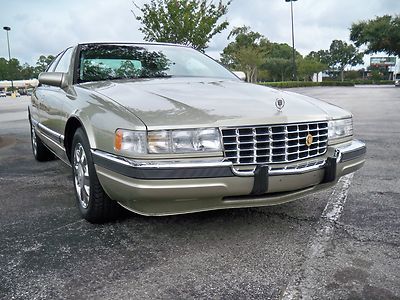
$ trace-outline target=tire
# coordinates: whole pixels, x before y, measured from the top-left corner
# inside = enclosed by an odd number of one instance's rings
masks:
[[[41,162],[48,161],[54,159],[54,154],[44,145],[42,141],[37,135],[35,129],[32,124],[30,125],[31,131],[31,140],[32,150],[34,157],[36,160]]]
[[[73,180],[75,195],[78,208],[83,218],[92,223],[101,223],[115,219],[119,214],[121,208],[116,201],[110,199],[103,189],[98,179],[91,155],[89,143],[86,134],[82,128],[78,128],[75,133],[73,138],[71,150],[71,160]]]

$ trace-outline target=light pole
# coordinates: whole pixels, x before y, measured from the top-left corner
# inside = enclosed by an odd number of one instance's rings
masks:
[[[294,27],[293,10],[293,2],[298,0],[285,0],[285,2],[290,2],[291,6],[291,18],[292,36],[292,56],[293,62],[292,60],[293,66],[293,70],[292,77],[293,75],[293,80],[295,80],[297,76],[296,75],[296,70],[295,57],[295,53],[294,36]]]
[[[2,28],[6,31],[7,35],[8,52],[9,60],[9,64],[11,61],[10,47],[9,38],[9,32],[11,29],[10,27],[6,26],[5,26]],[[11,89],[12,94],[14,94],[14,90],[13,81],[11,77]]]

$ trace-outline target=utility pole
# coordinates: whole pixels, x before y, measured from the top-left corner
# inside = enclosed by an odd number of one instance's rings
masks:
[[[293,9],[293,2],[298,0],[285,0],[285,2],[290,2],[291,6],[291,18],[292,36],[292,57],[293,69],[292,74],[293,80],[296,80],[297,77],[296,72],[295,54],[294,30],[294,26]]]
[[[11,29],[10,27],[6,26],[5,26],[2,28],[6,31],[7,35],[8,52],[9,60],[9,64],[11,61],[10,47],[9,38],[9,32]],[[12,95],[14,95],[14,91],[13,80],[11,77],[11,85]]]

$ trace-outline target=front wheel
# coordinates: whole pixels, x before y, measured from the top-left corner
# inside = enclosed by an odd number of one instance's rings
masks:
[[[81,128],[78,128],[73,137],[72,146],[71,158],[73,178],[77,203],[78,207],[83,218],[93,223],[100,223],[114,219],[118,214],[120,207],[117,202],[110,199],[104,191],[98,179],[90,151],[89,143],[85,133]]]

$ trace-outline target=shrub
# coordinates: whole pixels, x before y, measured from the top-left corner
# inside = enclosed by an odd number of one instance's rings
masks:
[[[258,84],[271,87],[280,88],[292,88],[305,87],[326,86],[343,86],[345,87],[357,85],[372,85],[370,84],[379,85],[391,85],[395,83],[390,80],[381,80],[377,81],[371,80],[353,80],[351,81],[325,81],[321,82],[301,81],[295,81],[273,82],[261,82]]]
[[[391,80],[353,80],[354,84],[359,85],[367,85],[371,84],[378,85],[385,85],[389,84],[391,85],[395,83]]]
[[[284,82],[263,82],[259,84],[263,85],[278,88],[291,88],[304,87],[325,86],[353,86],[355,85],[351,82],[330,81],[321,82],[301,81],[288,81]]]

